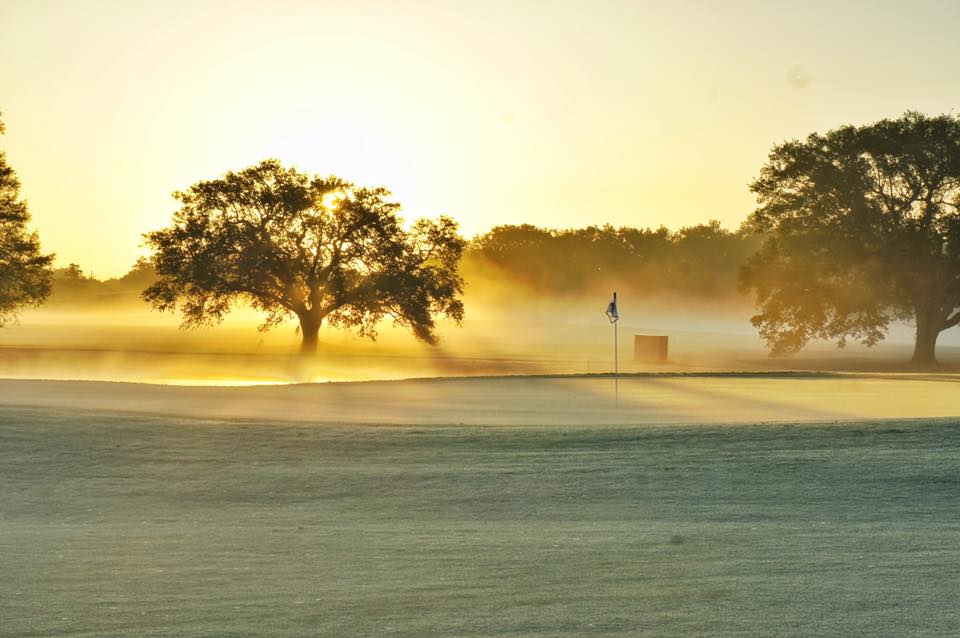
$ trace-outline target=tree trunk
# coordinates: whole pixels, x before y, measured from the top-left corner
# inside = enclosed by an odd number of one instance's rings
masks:
[[[934,313],[926,313],[918,310],[916,317],[916,326],[915,347],[912,359],[912,363],[920,365],[934,365],[937,363],[935,354],[936,342],[940,332],[940,326]]]
[[[300,317],[300,327],[302,339],[301,346],[301,354],[315,354],[318,346],[318,335],[321,324],[321,320],[315,320],[309,317]]]

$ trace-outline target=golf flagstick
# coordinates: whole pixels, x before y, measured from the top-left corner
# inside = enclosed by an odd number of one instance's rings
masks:
[[[612,300],[607,307],[606,314],[609,320],[613,324],[614,330],[614,371],[615,393],[615,405],[619,405],[618,382],[619,378],[618,367],[618,323],[619,317],[617,301],[617,294],[614,290]]]

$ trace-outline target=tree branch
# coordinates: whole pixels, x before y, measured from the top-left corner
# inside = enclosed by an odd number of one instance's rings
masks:
[[[958,311],[944,321],[942,325],[941,331],[948,329],[960,324],[960,311]]]

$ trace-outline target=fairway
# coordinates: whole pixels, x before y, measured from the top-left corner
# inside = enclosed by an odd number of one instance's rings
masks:
[[[950,419],[813,424],[582,427],[344,426],[4,406],[0,416],[0,636],[754,636],[953,635],[960,621],[955,595],[960,571],[960,422]]]

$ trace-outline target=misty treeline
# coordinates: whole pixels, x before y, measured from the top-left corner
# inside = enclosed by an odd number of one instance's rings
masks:
[[[527,225],[498,226],[472,240],[461,265],[470,292],[521,292],[555,298],[579,297],[589,294],[607,296],[612,289],[629,290],[636,299],[662,298],[743,303],[744,298],[738,291],[739,270],[760,246],[760,237],[746,229],[731,232],[715,221],[671,231],[664,227],[649,229],[628,227],[590,226],[579,229],[556,230]]]
[[[131,269],[121,277],[100,279],[91,272],[84,272],[80,265],[72,263],[65,267],[54,269],[52,273],[52,293],[46,305],[56,307],[72,307],[76,306],[95,307],[134,303],[143,304],[141,296],[143,290],[156,280],[156,271],[148,259],[142,258],[137,260]]]
[[[468,296],[493,297],[527,294],[559,299],[595,294],[603,297],[616,286],[642,298],[682,299],[734,303],[748,303],[737,288],[740,269],[761,245],[761,236],[745,228],[735,231],[725,229],[716,221],[672,231],[664,227],[655,229],[603,226],[559,230],[527,225],[501,225],[472,239],[464,252],[460,265]],[[144,304],[141,293],[158,279],[149,259],[141,258],[122,277],[102,279],[74,264],[53,270],[53,292],[48,303],[55,307],[104,307],[119,304]]]

